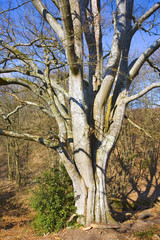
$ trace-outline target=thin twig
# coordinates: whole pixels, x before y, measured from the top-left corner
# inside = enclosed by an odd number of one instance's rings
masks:
[[[21,4],[16,7],[10,9],[4,10],[1,12],[0,13],[1,14],[5,13],[9,11],[15,10],[24,5],[32,1],[30,0]]]
[[[147,61],[150,66],[159,72],[160,72],[160,68],[159,70],[158,66],[156,66],[149,58]]]
[[[147,133],[145,129],[139,126],[135,123],[127,116],[125,114],[125,119],[127,119],[129,123],[138,129],[143,132],[149,137],[153,139],[153,137],[149,134]]]

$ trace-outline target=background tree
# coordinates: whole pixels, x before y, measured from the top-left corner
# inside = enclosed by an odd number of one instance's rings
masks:
[[[87,224],[94,222],[107,222],[111,221],[108,205],[106,186],[106,173],[110,156],[119,137],[127,105],[131,102],[147,93],[152,89],[160,86],[160,82],[155,82],[133,95],[129,96],[129,90],[130,86],[144,64],[160,46],[160,38],[154,42],[141,54],[130,63],[129,54],[131,50],[131,42],[135,34],[141,29],[145,32],[156,31],[159,18],[158,10],[160,6],[160,2],[144,7],[137,7],[133,0],[119,0],[111,2],[105,2],[103,11],[99,0],[82,1],[74,0],[53,0],[48,3],[37,0],[33,0],[29,3],[20,2],[20,6],[10,5],[10,10],[2,10],[1,14],[2,18],[1,26],[2,30],[0,42],[1,48],[0,73],[10,73],[8,77],[6,75],[0,78],[0,85],[20,85],[31,91],[34,97],[32,101],[16,98],[26,107],[33,107],[53,118],[57,122],[58,134],[53,133],[53,138],[47,139],[42,132],[38,135],[27,133],[20,133],[3,129],[0,130],[1,135],[25,139],[37,142],[55,150],[59,153],[73,184],[77,209],[77,213],[82,216],[81,222]],[[103,49],[107,52],[107,37],[102,38],[101,22],[107,14],[110,18],[112,13],[112,26],[108,25],[113,35],[108,54],[103,54]],[[150,66],[159,71],[154,62],[150,61]],[[24,13],[21,11],[25,4]],[[37,11],[41,15],[40,19]],[[107,25],[103,25],[105,30]],[[41,102],[37,102],[37,97]]]
[[[121,133],[117,144],[111,156],[108,168],[107,175],[107,191],[110,203],[113,210],[118,212],[124,210],[134,210],[147,208],[152,206],[159,196],[159,129],[159,108],[152,108],[148,107],[149,108],[128,109],[126,114],[127,114],[123,124]]]
[[[3,117],[0,123],[0,128],[4,127],[3,128],[7,130],[19,132],[25,132],[27,131],[33,134],[37,133],[38,129],[43,129],[44,133],[48,139],[53,137],[51,133],[55,127],[54,121],[45,117],[47,116],[43,114],[35,109],[28,110],[23,104],[24,103],[19,103],[18,99],[20,98],[24,100],[27,98],[31,100],[31,94],[29,98],[28,98],[29,92],[20,87],[14,87],[7,87],[1,88],[0,92],[2,101],[1,102],[1,106],[0,110]],[[18,185],[22,184],[26,184],[29,180],[31,172],[32,166],[28,165],[28,161],[31,155],[33,159],[34,148],[35,150],[35,144],[29,144],[29,141],[25,141],[22,139],[8,137],[0,144],[5,146],[6,145],[8,166],[8,178],[11,182],[15,180]],[[55,159],[56,157],[58,161],[57,155],[53,154],[52,149],[46,149],[45,153],[45,157],[46,161],[45,166],[46,168],[55,164],[56,164]],[[2,113],[2,108],[4,110]],[[6,113],[9,112],[9,114]]]

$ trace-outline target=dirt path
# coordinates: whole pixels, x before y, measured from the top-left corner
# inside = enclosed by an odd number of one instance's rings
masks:
[[[147,240],[159,240],[160,238],[160,221],[156,223],[156,222],[149,227],[145,228],[141,228],[141,227],[135,224],[138,228],[134,231],[129,228],[130,227],[126,228],[129,230],[124,230],[123,228],[119,230],[107,229],[92,229],[85,231],[78,229],[72,230],[74,229],[65,229],[60,232],[61,233],[54,234],[50,234],[42,236],[41,237],[37,235],[36,234],[29,224],[30,219],[24,216],[20,217],[13,217],[9,216],[11,217],[3,217],[1,225],[0,235],[0,239],[7,240],[7,239],[16,240],[72,240],[130,240],[142,239]],[[138,221],[137,224],[139,224]]]
[[[10,239],[11,240],[160,240],[160,201],[157,201],[153,208],[149,209],[136,213],[125,213],[127,219],[128,216],[128,221],[123,222],[118,229],[112,229],[112,226],[107,225],[102,227],[94,225],[90,227],[79,229],[64,229],[58,233],[45,235],[43,236],[38,236],[32,228],[31,223],[34,213],[28,207],[28,197],[27,190],[24,191],[15,189],[15,187],[9,184],[9,187],[1,189],[0,194],[0,239],[6,240]]]
[[[121,224],[119,229],[107,229],[106,225],[106,229],[96,228],[98,229],[87,227],[89,228],[77,229],[65,229],[56,234],[50,234],[42,236],[38,236],[32,228],[30,224],[32,217],[32,213],[30,213],[21,214],[21,208],[18,212],[14,210],[10,211],[8,215],[4,214],[1,218],[0,225],[0,239],[7,240],[7,239],[16,240],[60,240],[130,240],[137,240],[141,239],[146,240],[160,240],[160,204],[158,204],[152,209],[143,211],[122,224]]]

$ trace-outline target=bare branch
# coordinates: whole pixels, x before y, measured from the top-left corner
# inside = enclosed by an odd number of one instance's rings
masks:
[[[109,52],[103,56],[103,59],[107,58],[110,54],[110,52]]]
[[[40,78],[41,78],[42,72],[32,60],[30,60],[28,56],[20,51],[16,48],[7,43],[5,43],[0,37],[0,45],[1,45],[6,49],[7,49],[14,54],[17,58],[18,59],[22,60],[24,63],[29,65],[34,73],[34,76],[36,76]]]
[[[17,112],[18,112],[20,108],[24,107],[24,105],[20,105],[18,106],[12,111],[6,115],[4,113],[2,109],[0,107],[0,112],[4,120],[7,120],[9,123],[8,127],[10,124],[11,126],[11,120],[8,118],[11,116]]]
[[[32,69],[33,70],[28,69],[24,69],[20,67],[11,68],[7,69],[2,69],[1,68],[0,73],[13,72],[19,72],[26,75],[36,77],[42,80],[43,80],[44,83],[46,79],[44,78],[43,73],[32,60],[30,60],[26,54],[24,54],[14,47],[6,43],[1,39],[0,40],[0,44],[6,48],[13,53],[16,57],[29,65]],[[52,81],[52,86],[57,89],[57,90],[61,92],[68,98],[69,98],[69,96],[67,92],[58,84],[54,81]],[[7,85],[5,84],[1,84],[1,78],[0,80],[0,85]],[[17,81],[13,83],[19,84]],[[23,85],[24,86],[21,81],[21,84],[19,85]],[[3,82],[6,83],[8,82]],[[12,84],[11,82],[10,84]],[[25,85],[26,87],[26,84]]]
[[[151,135],[146,132],[145,129],[139,126],[135,123],[127,116],[125,115],[124,117],[127,119],[129,123],[141,131],[145,133],[145,135],[146,135],[151,138],[153,139]]]
[[[147,62],[147,60],[160,46],[160,38],[152,44],[146,51],[142,54],[141,55],[135,62],[131,68],[128,75],[129,80],[132,81],[138,74],[140,69],[143,65],[146,60]]]
[[[72,19],[70,5],[69,0],[60,0],[59,2],[61,14],[65,31],[66,36],[65,41],[65,45],[66,53],[69,65],[71,70],[77,72],[76,62],[77,62],[75,51],[74,40],[74,31]]]
[[[145,32],[148,32],[152,29],[154,25],[152,23],[150,27],[151,28],[146,29],[143,27],[140,28]]]
[[[144,21],[150,17],[154,12],[160,8],[160,2],[157,3],[151,8],[142,16],[137,20],[131,30],[132,32],[133,35],[139,28],[141,28],[142,25]]]
[[[157,71],[160,72],[160,70],[157,65],[155,65],[149,58],[147,61],[152,68],[155,68],[153,69]]]
[[[58,138],[54,139],[51,140],[53,141],[50,141],[40,136],[33,135],[25,133],[19,133],[11,131],[4,130],[0,129],[0,135],[8,137],[10,137],[22,139],[36,142],[46,146],[47,147],[55,149],[58,149],[60,147]]]
[[[55,5],[59,10],[59,4],[58,0],[51,0]]]
[[[69,0],[70,6],[70,10],[72,18],[73,26],[74,38],[74,42],[75,54],[78,59],[79,59],[79,63],[82,63],[83,61],[83,46],[82,29],[82,24],[80,18],[81,18],[80,5],[79,0]]]
[[[8,85],[15,84],[20,85],[26,87],[31,90],[35,93],[37,94],[37,90],[41,89],[39,87],[39,86],[32,82],[28,80],[21,78],[6,78],[0,77],[0,85]],[[52,84],[51,84],[53,88],[54,88],[60,92],[65,95],[66,99],[69,99],[69,95],[65,89],[64,89],[57,83],[55,82],[57,81],[52,81]],[[15,70],[16,68],[12,69],[8,69],[7,71],[5,68],[3,72],[3,69],[0,70],[0,73],[4,72],[3,73],[16,72]],[[21,73],[23,73],[24,75],[23,69],[22,69]],[[21,71],[18,71],[18,68],[17,71],[18,72],[19,72]],[[45,80],[44,78],[41,79]]]
[[[36,84],[29,81],[25,79],[21,78],[4,78],[0,77],[0,86],[4,85],[8,85],[15,84],[23,86],[29,89],[34,91],[35,93],[35,90],[39,89],[39,88]]]
[[[14,45],[14,47],[21,46],[31,46],[36,42],[40,40],[42,38],[38,38],[34,40],[27,44],[22,43],[18,43]]]
[[[8,121],[9,123],[9,125],[11,125],[11,121],[10,121],[9,117],[17,112],[18,112],[19,109],[25,106],[22,105],[20,105],[16,107],[13,111],[6,115],[4,113],[0,107],[0,112],[2,115],[3,119]]]
[[[0,109],[0,113],[2,116],[4,120],[8,120],[8,124],[9,122],[8,126],[12,125],[11,124],[11,122],[9,118],[7,118],[5,114],[1,108]]]
[[[138,93],[129,97],[127,97],[124,99],[125,103],[128,103],[137,99],[141,97],[151,90],[155,88],[156,88],[160,87],[160,82],[158,83],[154,83],[144,89]]]
[[[9,56],[11,57],[7,57],[1,60],[0,63],[1,64],[5,63],[10,60],[15,59],[16,59],[16,56]]]
[[[91,31],[90,28],[90,21],[87,19],[89,19],[87,15],[88,9],[87,9],[89,2],[88,0],[82,0],[80,1],[81,13],[81,18],[83,29],[85,36],[87,44],[89,49],[89,54],[90,52],[89,56],[91,60],[92,58],[92,63],[95,58],[92,53],[93,51],[95,55],[96,54],[95,41],[94,31]],[[92,52],[91,50],[92,48]]]
[[[103,129],[102,125],[100,128],[99,124],[103,125],[102,123],[103,119],[102,118],[102,114],[104,103],[108,100],[114,81],[116,77],[120,59],[121,55],[122,47],[124,41],[126,28],[126,18],[127,10],[126,1],[119,1],[119,4],[117,4],[116,14],[115,19],[115,23],[114,27],[115,29],[113,38],[112,43],[112,45],[106,70],[104,79],[103,80],[98,93],[97,94],[94,103],[94,118],[97,129],[101,129],[103,135]]]
[[[24,101],[22,100],[20,101],[27,105],[36,107],[38,109],[45,113],[51,117],[54,117],[53,113],[52,113],[45,108],[41,105],[33,102],[28,101]]]
[[[6,85],[10,85],[14,84],[19,85],[25,87],[29,89],[35,94],[48,103],[48,98],[44,91],[42,95],[41,91],[42,93],[42,88],[36,84],[28,80],[20,78],[1,78],[0,76],[0,86]]]
[[[64,32],[62,27],[53,16],[49,13],[48,9],[46,9],[46,8],[41,1],[42,0],[32,0],[33,5],[34,5],[37,10],[41,15],[49,24],[51,27],[56,33],[59,37],[62,42],[64,39]]]
[[[54,114],[49,111],[41,105],[40,104],[28,101],[21,100],[19,97],[12,93],[6,92],[8,94],[14,97],[15,99],[23,104],[22,107],[25,105],[33,106],[45,113],[51,117],[54,117]]]
[[[15,10],[28,3],[32,1],[30,0],[25,2],[21,4],[20,4],[16,7],[9,9],[1,11],[0,14],[1,14],[11,11]]]
[[[7,73],[18,72],[28,76],[39,77],[41,79],[42,78],[41,74],[38,74],[29,69],[23,68],[18,66],[13,68],[8,68],[0,69],[0,73]]]
[[[13,111],[8,114],[7,115],[5,118],[5,120],[9,119],[9,117],[17,112],[19,112],[17,111],[25,106],[22,105],[20,105],[16,107]]]

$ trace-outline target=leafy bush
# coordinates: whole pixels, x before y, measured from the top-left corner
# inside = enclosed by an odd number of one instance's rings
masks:
[[[74,195],[72,186],[71,181],[63,165],[59,167],[46,172],[42,173],[42,175],[37,178],[37,184],[38,184],[37,188],[33,193],[33,195],[31,199],[31,203],[32,207],[36,210],[36,215],[34,221],[34,225],[40,233],[48,232],[57,231],[62,228],[66,227],[68,218],[74,213],[76,209],[74,205],[75,204],[74,199]]]

